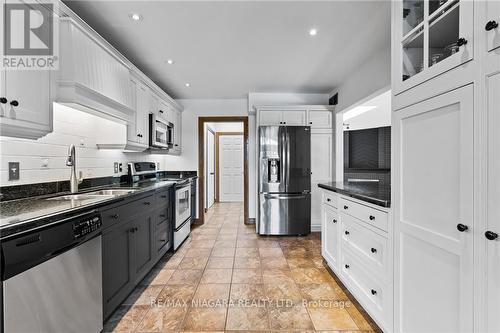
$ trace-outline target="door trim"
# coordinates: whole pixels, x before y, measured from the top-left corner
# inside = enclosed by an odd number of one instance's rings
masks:
[[[217,176],[217,165],[216,158],[217,160],[216,145],[216,141],[217,137],[215,132],[211,129],[207,127],[207,135],[208,137],[208,132],[211,132],[214,136],[214,164],[215,162],[214,168],[215,176]],[[217,181],[214,179],[214,203],[219,201],[218,200],[218,196],[216,192],[217,187],[216,186],[215,182]],[[208,207],[208,196],[207,194],[204,206],[204,211],[207,212],[210,207]],[[207,176],[205,183],[207,190],[208,188],[208,183],[209,179]],[[207,140],[205,150],[208,156],[208,142]],[[206,170],[208,170],[208,157],[207,160],[205,164]]]
[[[199,184],[199,197],[198,199],[199,207],[204,207],[205,178],[204,167],[204,140],[204,124],[208,122],[243,122],[243,134],[244,144],[243,143],[244,152],[244,224],[251,224],[249,221],[249,186],[248,155],[248,140],[249,136],[248,125],[248,116],[208,116],[206,117],[198,117],[198,174],[200,179]],[[199,214],[198,224],[204,224],[204,213]]]
[[[220,165],[219,160],[220,156],[219,149],[219,142],[220,136],[235,135],[242,135],[243,137],[244,133],[242,132],[216,132],[215,135],[215,144],[216,146],[215,151],[215,155],[216,155],[215,159],[216,167],[215,165],[216,175],[215,181],[216,183],[215,188],[217,189],[215,190],[216,196],[216,202],[220,202],[219,198],[220,188],[220,182],[219,184],[220,176]]]

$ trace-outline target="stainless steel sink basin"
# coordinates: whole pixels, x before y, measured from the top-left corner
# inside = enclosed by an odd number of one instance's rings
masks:
[[[107,195],[89,194],[75,194],[73,195],[67,195],[55,197],[47,199],[48,200],[87,200],[100,198],[103,199],[110,198],[114,197],[111,195]]]
[[[139,189],[104,189],[106,190],[101,190],[85,193],[88,195],[108,196],[119,196],[128,194],[133,193],[139,191]]]

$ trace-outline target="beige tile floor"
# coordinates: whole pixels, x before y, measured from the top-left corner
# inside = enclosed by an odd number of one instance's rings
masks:
[[[346,292],[325,268],[321,255],[319,233],[314,233],[306,237],[261,237],[255,234],[254,226],[244,226],[242,204],[236,203],[217,204],[208,212],[205,224],[193,230],[191,235],[176,253],[168,255],[158,263],[151,272],[105,324],[104,332],[176,332],[257,331],[261,332],[288,331],[303,332],[328,331],[371,332],[379,330],[364,313],[360,306],[352,302]]]

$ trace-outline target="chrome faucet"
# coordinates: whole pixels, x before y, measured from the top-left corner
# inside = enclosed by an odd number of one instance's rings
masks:
[[[75,147],[72,143],[68,149],[68,154],[67,158],[66,165],[71,167],[70,182],[70,189],[71,193],[77,193],[78,191],[78,186],[83,180],[81,172],[80,171],[79,178],[76,177],[76,151]]]

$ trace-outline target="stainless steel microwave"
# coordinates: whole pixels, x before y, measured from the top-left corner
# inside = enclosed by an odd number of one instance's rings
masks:
[[[157,117],[153,114],[149,114],[150,124],[150,138],[149,143],[150,147],[168,149],[173,147],[174,131],[174,125],[171,123]]]

